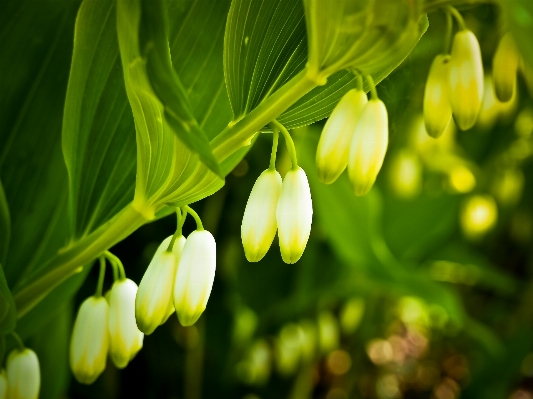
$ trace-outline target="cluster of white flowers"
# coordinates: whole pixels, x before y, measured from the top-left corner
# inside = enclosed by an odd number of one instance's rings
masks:
[[[332,184],[346,168],[356,196],[363,196],[370,191],[382,166],[388,146],[388,115],[385,105],[377,96],[372,78],[368,76],[367,78],[371,86],[372,96],[368,101],[366,93],[362,90],[362,79],[358,88],[348,91],[339,102],[326,123],[317,148],[316,161],[319,179],[326,184]]]
[[[70,352],[70,362],[72,370],[77,380],[82,383],[91,384],[105,370],[108,353],[117,368],[125,368],[142,347],[145,334],[151,334],[157,327],[165,322],[175,310],[182,325],[189,326],[195,323],[204,311],[210,294],[214,278],[216,263],[216,246],[214,238],[209,232],[204,230],[197,215],[198,229],[185,238],[181,233],[184,217],[180,214],[178,230],[176,234],[165,239],[158,248],[143,277],[139,287],[131,280],[126,278],[120,263],[121,274],[116,272],[116,279],[110,291],[104,296],[99,295],[103,279],[99,283],[99,290],[96,295],[87,299],[82,303],[76,319],[72,336]],[[107,252],[108,259],[116,266],[121,261]],[[188,212],[195,212],[187,206]]]
[[[5,371],[3,368],[0,372],[0,399],[37,399],[39,395],[40,385],[40,371],[39,362],[36,353],[30,349],[21,347],[13,350],[8,357]]]

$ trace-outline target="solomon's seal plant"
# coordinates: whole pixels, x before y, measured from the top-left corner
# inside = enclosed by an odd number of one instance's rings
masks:
[[[457,5],[479,3],[483,0],[215,0],[207,6],[201,1],[155,0],[43,0],[43,20],[9,9],[9,29],[28,29],[36,19],[51,48],[41,48],[41,40],[31,39],[43,68],[6,34],[6,59],[20,57],[21,73],[28,69],[37,77],[33,86],[2,79],[2,95],[23,105],[0,106],[1,139],[0,156],[0,308],[0,399],[37,399],[43,371],[35,351],[26,346],[58,309],[64,312],[96,263],[100,266],[95,294],[83,300],[63,341],[70,342],[68,358],[73,376],[82,384],[92,384],[105,370],[108,356],[118,369],[125,368],[143,348],[143,341],[170,318],[180,325],[176,336],[199,329],[217,276],[227,279],[230,261],[216,262],[229,240],[222,241],[206,221],[210,212],[193,204],[220,191],[254,145],[272,137],[270,159],[257,157],[261,167],[245,206],[232,216],[242,216],[240,253],[250,262],[261,262],[274,243],[286,264],[303,263],[305,251],[317,220],[328,228],[316,234],[329,235],[352,223],[335,217],[365,203],[355,222],[367,226],[367,234],[337,238],[350,248],[339,250],[350,264],[364,263],[350,247],[355,240],[369,244],[365,254],[386,268],[386,279],[410,282],[380,236],[378,223],[368,221],[380,213],[379,175],[399,124],[397,105],[379,84],[406,59],[428,28],[428,12],[445,13],[444,51],[435,50],[418,106],[423,133],[393,155],[390,174],[393,189],[406,200],[422,192],[422,168],[450,177],[439,189],[464,194],[475,190],[460,209],[460,224],[467,239],[478,240],[497,225],[498,203],[485,191],[492,190],[500,203],[516,203],[525,181],[519,167],[529,156],[529,133],[493,164],[503,165],[502,183],[476,186],[478,170],[462,158],[453,136],[454,129],[468,130],[487,121],[485,113],[503,115],[515,111],[519,69],[531,80],[530,65],[522,57],[512,29],[504,29],[493,57],[492,82],[485,71],[475,26],[466,23]],[[290,375],[300,363],[307,368],[318,352],[330,353],[339,347],[339,329],[333,313],[317,306],[318,326],[306,320],[282,330],[276,342],[283,371]],[[112,248],[141,227],[169,215],[177,215],[177,227],[154,245],[155,254],[145,260],[143,276],[137,281],[125,258]],[[266,341],[259,340],[252,347],[259,355],[249,362],[268,378]],[[308,138],[297,130],[326,118],[321,133]],[[425,255],[417,249],[403,255],[411,262],[421,261]],[[462,308],[454,321],[458,329],[469,320]],[[447,304],[456,302],[455,296],[427,296]],[[345,329],[354,332],[361,316],[356,315]],[[252,338],[257,322],[251,323],[242,335]],[[339,204],[339,192],[350,191],[349,200]],[[193,231],[184,223],[188,214],[197,226]],[[241,299],[237,295],[228,306],[239,307]],[[200,37],[202,28],[217,35]],[[309,306],[303,294],[298,306]],[[12,73],[18,61],[6,65]],[[527,123],[517,124],[526,132]]]

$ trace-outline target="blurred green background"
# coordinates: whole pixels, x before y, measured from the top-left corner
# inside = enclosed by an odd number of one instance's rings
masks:
[[[217,241],[217,274],[207,309],[195,326],[183,328],[175,316],[144,340],[144,348],[124,371],[117,370],[110,361],[104,374],[91,386],[80,385],[71,378],[67,360],[72,318],[80,303],[95,290],[98,271],[94,267],[71,302],[58,304],[52,318],[41,320],[28,345],[36,350],[42,363],[43,386],[41,398],[178,398],[263,399],[434,398],[533,399],[533,121],[533,103],[524,78],[518,77],[518,96],[505,106],[488,97],[476,128],[463,133],[450,128],[438,141],[426,136],[421,117],[424,84],[431,61],[443,48],[444,15],[437,12],[429,15],[429,29],[406,61],[377,87],[388,109],[390,124],[390,146],[375,188],[366,197],[354,198],[346,174],[330,187],[318,182],[313,160],[323,122],[293,131],[301,163],[310,181],[314,210],[312,234],[302,259],[294,265],[283,264],[276,240],[261,263],[247,263],[240,240],[240,225],[248,196],[258,175],[268,167],[272,136],[263,133],[245,159],[227,176],[225,188],[195,205],[206,227]],[[146,225],[111,250],[124,262],[129,277],[138,284],[159,243],[175,231],[174,216]],[[38,111],[45,123],[61,123],[46,117],[47,107],[62,106],[67,79],[73,23],[78,2],[72,1],[69,9],[47,19],[64,23],[64,31],[44,28],[39,40],[64,42],[65,69],[47,72],[54,76],[53,84],[63,88],[47,98]],[[481,5],[461,11],[480,42],[487,76],[501,34],[495,5]],[[290,166],[288,155],[281,151],[277,165],[282,175]],[[4,123],[16,101],[2,101]],[[188,234],[195,228],[190,217],[183,231]],[[5,23],[2,35],[12,34],[14,28]],[[20,63],[32,68],[30,59]],[[35,50],[34,57],[47,57]]]

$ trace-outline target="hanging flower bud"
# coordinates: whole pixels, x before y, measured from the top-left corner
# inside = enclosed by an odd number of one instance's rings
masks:
[[[498,99],[503,102],[507,102],[512,98],[516,85],[516,79],[519,61],[519,55],[512,37],[510,33],[506,33],[502,38],[495,53],[493,61],[493,76],[495,93]]]
[[[431,137],[437,138],[441,136],[448,126],[452,116],[452,111],[450,101],[448,84],[450,67],[450,55],[437,55],[432,63],[425,88],[423,110],[424,108],[424,119],[426,130]]]
[[[241,227],[241,236],[244,249],[247,260],[251,262],[257,262],[262,259],[270,247],[274,239],[277,230],[276,217],[276,209],[281,191],[282,183],[281,177],[277,171],[269,169],[263,172],[259,177],[255,183],[250,194],[245,210]]]
[[[39,362],[36,353],[30,349],[26,348],[24,349],[14,349],[10,354],[7,361],[8,393],[7,398],[12,399],[37,399],[39,395],[41,380]]]
[[[70,347],[70,363],[72,371],[75,377],[80,383],[87,384],[92,384],[105,369],[109,343],[108,326],[109,308],[107,300],[103,297],[97,297],[93,296],[86,299],[80,307],[73,329]]]
[[[142,347],[143,343],[144,334],[138,329],[135,318],[135,299],[138,288],[136,284],[130,279],[116,280],[112,287],[110,297],[109,322],[110,350],[110,355],[117,368],[124,368],[135,356]]]
[[[310,233],[311,229],[313,209],[310,189],[307,177],[303,169],[299,167],[295,170],[290,170],[286,175],[283,181],[280,198],[277,208],[276,215],[279,234],[279,241],[282,258],[285,263],[292,264],[298,261],[304,252]]]
[[[482,60],[479,44],[474,34],[469,30],[465,29],[457,33],[454,38],[451,57],[449,81],[450,97],[451,104],[455,120],[458,126],[463,130],[470,129],[475,123],[482,103],[484,82]]]
[[[0,370],[0,399],[5,399],[7,398],[8,388],[8,382],[7,375],[5,369]]]
[[[367,194],[371,189],[382,166],[386,152],[388,143],[388,117],[386,108],[383,102],[378,99],[371,99],[364,108],[357,124],[351,145],[349,158],[348,173],[354,189],[355,195],[360,196]]]
[[[148,335],[152,333],[156,328],[164,322],[173,311],[172,289],[178,263],[180,259],[186,240],[184,236],[177,238],[173,246],[172,251],[167,251],[173,236],[169,236],[159,246],[142,279],[139,286],[135,301],[135,316],[138,329]]]
[[[316,161],[319,179],[326,184],[330,184],[334,182],[344,170],[348,163],[349,149],[356,125],[362,111],[368,100],[365,91],[352,89],[346,93],[336,106],[326,123],[320,138],[317,150]]]
[[[189,326],[195,323],[204,311],[211,292],[215,274],[216,264],[216,244],[214,238],[210,232],[203,230],[197,230],[189,235],[185,244],[174,283],[174,293],[173,295],[175,308],[180,322],[183,326]]]

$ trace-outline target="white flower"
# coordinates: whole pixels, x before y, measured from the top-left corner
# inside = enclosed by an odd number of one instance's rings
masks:
[[[144,334],[138,329],[135,318],[135,298],[138,288],[136,284],[130,279],[116,280],[112,287],[110,295],[109,325],[110,347],[110,355],[117,368],[124,368],[135,356],[142,347]]]
[[[189,235],[185,244],[174,283],[174,304],[180,323],[184,326],[189,326],[195,323],[204,311],[211,292],[215,274],[216,264],[216,244],[214,238],[208,231],[202,230],[197,230]]]
[[[493,60],[493,70],[494,90],[497,97],[500,101],[505,102],[511,100],[516,86],[516,77],[520,58],[513,39],[510,33],[506,33],[502,38],[499,44]]]
[[[483,70],[480,47],[475,35],[469,30],[463,30],[455,34],[451,56],[449,80],[450,96],[450,100],[455,120],[460,129],[465,130],[470,129],[475,123],[482,104],[484,84]]]
[[[349,158],[348,173],[354,189],[355,195],[360,196],[367,194],[371,189],[382,166],[386,153],[388,142],[388,117],[386,108],[383,102],[378,99],[371,99],[364,108],[357,124],[351,145]]]
[[[368,100],[366,93],[361,90],[352,89],[346,93],[336,106],[326,123],[320,138],[316,155],[316,161],[319,179],[326,184],[330,184],[334,182],[344,170],[348,163],[350,144],[359,118],[362,111]]]
[[[452,117],[452,112],[449,94],[449,82],[450,61],[451,57],[448,55],[437,55],[432,63],[425,88],[423,108],[425,125],[427,131],[430,136],[437,138],[441,136],[448,126]]]
[[[255,183],[250,194],[244,213],[241,229],[241,236],[246,258],[251,262],[257,262],[262,259],[270,247],[274,239],[277,230],[276,217],[276,210],[282,186],[282,179],[278,172],[274,170],[265,170],[259,177]]]
[[[305,172],[299,166],[298,169],[289,171],[284,178],[276,214],[280,246],[282,258],[285,262],[291,264],[297,262],[303,254],[310,234],[313,214],[311,194],[309,184]]]
[[[172,289],[177,267],[186,241],[184,235],[177,238],[173,246],[172,251],[167,250],[173,236],[169,236],[161,243],[147,269],[140,283],[135,302],[135,313],[136,321],[138,329],[146,334],[150,334],[169,317],[174,310],[172,295]]]
[[[8,393],[7,398],[12,399],[38,399],[41,380],[39,363],[36,353],[30,349],[26,348],[24,349],[14,349],[10,354],[7,361]]]
[[[7,398],[8,390],[8,382],[7,375],[5,369],[0,370],[0,399],[5,399]]]
[[[92,297],[86,299],[80,307],[73,329],[70,347],[70,363],[72,371],[75,377],[80,383],[89,384],[93,383],[104,370],[106,365],[109,343],[108,327],[109,307],[105,297]]]

